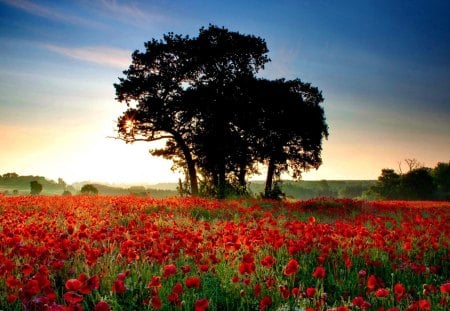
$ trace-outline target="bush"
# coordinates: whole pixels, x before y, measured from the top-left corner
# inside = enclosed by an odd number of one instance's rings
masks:
[[[35,181],[31,181],[30,184],[30,194],[33,195],[38,195],[42,192],[43,186],[39,182]]]
[[[98,190],[94,185],[90,184],[87,184],[82,187],[80,192],[83,194],[96,195],[98,194]]]

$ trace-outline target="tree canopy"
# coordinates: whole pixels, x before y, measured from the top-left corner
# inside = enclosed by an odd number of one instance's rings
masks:
[[[118,120],[119,138],[128,142],[165,140],[165,147],[158,149],[152,149],[150,153],[172,160],[175,167],[185,170],[191,194],[199,194],[198,180],[215,195],[222,196],[228,186],[245,190],[247,176],[258,172],[262,163],[268,166],[266,193],[272,189],[272,180],[284,172],[290,172],[293,177],[299,177],[302,171],[318,167],[321,163],[321,140],[328,135],[323,108],[319,105],[324,101],[321,92],[316,88],[297,79],[291,81],[258,79],[256,75],[269,60],[267,56],[268,50],[263,38],[237,33],[210,24],[209,28],[201,28],[198,37],[192,38],[171,33],[164,35],[162,40],[154,39],[146,43],[144,52],[135,51],[132,55],[132,64],[115,85],[117,100],[126,103],[128,108]]]
[[[433,199],[446,200],[450,200],[450,163],[438,163],[434,169],[425,167],[420,164],[409,165],[409,163],[419,163],[418,161],[413,162],[409,159],[404,160],[408,165],[409,171],[405,173],[401,172],[397,173],[392,169],[383,169],[381,174],[378,179],[377,184],[371,188],[371,193],[382,199],[396,199],[419,200],[428,200]]]

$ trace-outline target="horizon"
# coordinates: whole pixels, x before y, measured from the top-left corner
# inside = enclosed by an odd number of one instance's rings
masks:
[[[330,133],[329,139],[323,142],[322,165],[316,170],[304,173],[302,180],[376,180],[384,167],[397,170],[398,162],[413,157],[431,169],[439,162],[449,162],[450,147],[450,3],[446,1],[409,1],[405,3],[354,1],[339,4],[327,1],[242,2],[237,1],[204,3],[200,1],[185,3],[171,3],[156,1],[79,1],[69,2],[0,0],[0,115],[0,145],[5,146],[0,153],[0,171],[27,175],[41,176],[54,180],[61,178],[70,184],[85,180],[114,184],[139,184],[176,183],[182,175],[171,170],[172,162],[149,156],[148,149],[159,144],[128,144],[107,137],[116,135],[116,120],[127,107],[115,101],[114,84],[131,63],[131,52],[144,49],[144,43],[154,38],[159,39],[167,33],[196,36],[199,28],[211,24],[265,39],[271,61],[258,76],[270,79],[282,78],[291,79],[298,78],[319,88],[325,97],[323,105]]]

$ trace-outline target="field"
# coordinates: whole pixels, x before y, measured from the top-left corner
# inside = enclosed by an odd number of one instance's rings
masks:
[[[222,201],[191,198],[156,199],[131,197],[83,196],[60,197],[0,196],[0,310],[278,310],[448,310],[450,297],[450,204],[443,202],[368,202],[339,199],[321,199],[280,203],[254,200],[228,200]]]

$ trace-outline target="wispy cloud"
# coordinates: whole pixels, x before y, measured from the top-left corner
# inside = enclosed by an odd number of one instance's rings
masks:
[[[127,50],[103,46],[94,46],[75,48],[71,48],[53,45],[46,45],[46,48],[51,51],[68,57],[73,58],[84,61],[106,66],[124,69],[128,67],[131,61],[131,52]]]
[[[122,3],[116,0],[98,0],[97,4],[104,14],[105,12],[114,18],[119,20],[139,26],[147,27],[150,24],[154,22],[167,22],[170,18],[166,15],[162,13],[161,7],[151,7],[147,6],[145,7],[139,6],[134,3],[130,2]]]
[[[70,13],[59,10],[54,7],[50,7],[40,4],[32,2],[25,0],[0,0],[4,4],[20,9],[30,14],[41,17],[62,22],[90,27],[103,27],[100,23],[73,14],[73,12]]]

